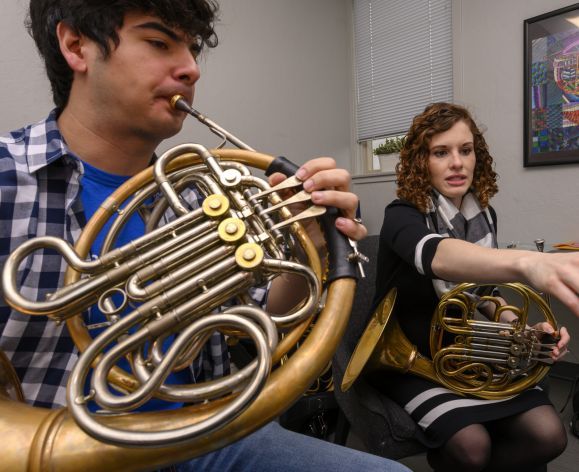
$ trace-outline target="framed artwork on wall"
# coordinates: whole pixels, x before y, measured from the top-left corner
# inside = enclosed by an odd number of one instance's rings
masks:
[[[524,25],[524,163],[524,167],[574,163],[579,163],[579,2],[564,8],[525,20]]]

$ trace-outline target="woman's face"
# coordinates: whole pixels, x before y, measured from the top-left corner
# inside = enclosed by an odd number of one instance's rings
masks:
[[[446,131],[433,136],[430,143],[428,161],[431,185],[439,192],[452,201],[456,207],[460,208],[463,196],[467,193],[472,183],[476,161],[474,149],[474,139],[469,127],[465,122],[459,121]]]

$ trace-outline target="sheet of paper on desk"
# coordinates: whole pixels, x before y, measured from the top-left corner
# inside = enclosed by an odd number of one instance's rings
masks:
[[[553,247],[560,250],[579,250],[579,242],[573,241],[567,241],[569,242],[553,244]]]

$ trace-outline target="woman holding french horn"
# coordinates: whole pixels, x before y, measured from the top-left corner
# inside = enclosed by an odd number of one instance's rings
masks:
[[[493,161],[481,132],[466,109],[453,104],[435,102],[414,119],[401,153],[397,170],[399,199],[387,205],[380,237],[374,309],[395,287],[397,295],[392,314],[409,340],[423,357],[432,351],[431,320],[439,301],[461,281],[478,282],[479,288],[462,299],[474,300],[476,308],[501,327],[496,336],[483,332],[482,337],[500,336],[517,324],[517,311],[509,308],[492,283],[519,281],[555,295],[579,316],[579,257],[575,255],[547,254],[539,252],[497,249],[496,227],[497,217],[488,200],[497,193],[496,174],[492,168]],[[389,373],[380,376],[379,387],[406,410],[420,426],[421,440],[429,448],[428,461],[435,470],[546,470],[546,464],[563,452],[567,442],[565,428],[542,388],[531,384],[521,392],[500,397],[461,393],[419,375]],[[523,324],[523,336],[532,336],[536,345],[529,351],[533,361],[541,357],[547,363],[558,360],[566,353],[570,335],[564,327],[558,328],[545,321],[530,326]],[[454,363],[456,369],[450,378],[463,367]],[[485,371],[478,363],[472,370]],[[441,346],[449,345],[446,337]]]

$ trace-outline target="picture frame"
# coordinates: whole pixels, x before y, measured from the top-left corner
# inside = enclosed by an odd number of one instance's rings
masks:
[[[524,20],[524,167],[579,163],[579,2],[567,7]]]

